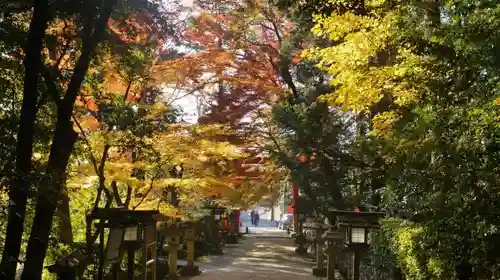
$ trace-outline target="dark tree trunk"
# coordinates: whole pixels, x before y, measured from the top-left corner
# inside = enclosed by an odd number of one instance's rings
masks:
[[[399,267],[395,267],[393,270],[393,279],[396,280],[405,280],[404,273],[403,275],[402,271]]]
[[[472,267],[470,264],[462,263],[460,264],[458,264],[455,268],[456,275],[458,280],[471,280],[473,272]]]
[[[67,165],[73,149],[73,147],[78,135],[73,129],[73,124],[71,120],[74,104],[79,92],[86,73],[89,67],[92,56],[106,29],[107,23],[109,19],[116,1],[105,1],[101,8],[99,17],[93,26],[92,36],[88,38],[84,38],[82,54],[77,62],[64,99],[59,102],[56,126],[50,152],[47,168],[48,179],[46,191],[40,193],[37,199],[34,219],[30,237],[28,243],[26,256],[26,260],[21,278],[23,280],[37,280],[41,279],[43,264],[48,246],[48,242],[57,205],[64,183]]]
[[[30,25],[30,29],[25,49],[24,66],[25,70],[23,100],[21,110],[19,127],[17,137],[15,173],[17,175],[12,179],[9,191],[9,208],[7,228],[4,248],[2,256],[2,261],[0,265],[0,278],[8,280],[15,278],[16,269],[24,230],[24,226],[26,207],[30,183],[30,178],[29,174],[31,169],[34,137],[34,127],[36,119],[36,111],[38,95],[38,81],[41,68],[41,53],[45,31],[48,25],[49,9],[47,0],[37,0],[34,4],[34,10]]]
[[[61,197],[60,202],[57,207],[57,211],[59,220],[59,242],[63,244],[70,245],[73,243],[73,236],[71,218],[69,202],[69,196],[67,188],[65,182],[63,182],[63,191]]]
[[[374,206],[378,207],[380,206],[381,198],[381,194],[380,190],[384,187],[385,183],[386,174],[385,173],[383,160],[379,157],[377,157],[370,173],[371,181],[371,204]]]
[[[335,184],[335,185],[328,186],[328,192],[333,203],[336,208],[342,210],[346,209],[346,203],[345,203],[341,188],[339,184]],[[336,175],[334,170],[334,166],[330,160],[331,159],[324,158],[324,159],[320,161],[321,167],[323,170],[324,174],[328,176],[333,180],[335,180]]]
[[[48,246],[48,242],[54,215],[60,196],[60,191],[63,184],[65,170],[72,152],[73,146],[77,138],[77,134],[73,130],[71,122],[67,123],[58,122],[56,130],[49,160],[49,167],[48,171],[49,179],[45,181],[45,186],[38,197],[35,212],[35,218],[33,222],[32,230],[28,244],[26,260],[21,279],[41,279],[43,267],[43,263]]]
[[[463,242],[462,240],[463,245],[461,249],[460,260],[455,266],[455,270],[456,276],[458,280],[469,280],[473,279],[473,266],[468,262],[467,258],[470,254],[471,247],[470,243],[472,239],[472,231],[468,228],[468,224],[463,223],[462,227],[467,228],[463,235]]]

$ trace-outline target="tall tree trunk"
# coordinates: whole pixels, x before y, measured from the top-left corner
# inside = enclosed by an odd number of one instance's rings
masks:
[[[393,273],[392,275],[394,280],[405,280],[405,278],[403,273],[401,269],[402,268],[396,267],[394,268],[393,269]]]
[[[469,264],[465,262],[456,265],[455,269],[457,280],[471,280],[473,275],[473,273],[472,266]]]
[[[60,196],[61,189],[64,184],[65,172],[77,135],[73,130],[72,123],[58,121],[50,154],[47,174],[49,178],[45,182],[44,187],[38,197],[35,212],[35,216],[27,249],[26,261],[24,267],[21,279],[41,279],[43,267],[43,263],[48,246],[48,242],[54,215]]]
[[[371,189],[371,204],[374,206],[379,207],[382,198],[380,190],[384,187],[385,183],[386,173],[383,165],[384,165],[383,159],[377,156],[374,161],[373,166],[370,171]]]
[[[57,212],[59,220],[59,242],[63,244],[71,245],[73,242],[73,236],[71,219],[69,201],[69,197],[68,190],[66,186],[65,182],[63,182],[63,188],[59,205],[57,207]]]
[[[473,267],[469,261],[468,256],[470,256],[471,244],[472,237],[473,235],[472,231],[468,227],[467,223],[462,224],[463,228],[467,228],[463,234],[461,253],[460,255],[461,257],[459,261],[455,266],[455,271],[457,280],[469,280],[473,279]]]
[[[79,92],[86,73],[89,67],[92,56],[106,29],[107,23],[112,12],[115,1],[104,1],[100,10],[100,15],[93,27],[92,37],[84,38],[82,53],[77,62],[65,96],[61,101],[58,107],[57,121],[47,166],[47,172],[50,181],[46,185],[48,186],[47,191],[40,193],[37,200],[34,220],[28,244],[26,256],[26,260],[21,278],[23,280],[37,280],[41,279],[43,264],[48,246],[48,242],[57,205],[64,184],[66,168],[73,149],[74,144],[77,138],[77,134],[73,129],[73,124],[71,120],[74,104]]]
[[[328,193],[333,204],[337,209],[342,210],[346,209],[346,203],[344,199],[344,197],[342,193],[341,187],[339,184],[335,184],[328,187]],[[324,174],[334,180],[335,180],[335,177],[334,166],[331,162],[330,159],[325,158],[320,161],[321,167],[323,170]]]
[[[61,200],[58,206],[59,228],[59,242],[63,244],[71,245],[73,242],[72,224],[71,223],[69,205],[69,197],[68,192],[66,186],[64,186],[65,189],[63,190]],[[48,88],[48,94],[52,94],[56,102],[56,106],[59,107],[60,105],[60,93],[56,84],[55,80],[53,80],[48,70],[44,69],[42,73],[46,84]]]
[[[26,207],[30,183],[30,178],[29,174],[31,169],[34,137],[34,127],[36,119],[36,111],[38,95],[38,85],[39,75],[41,68],[41,51],[43,47],[43,40],[48,23],[49,13],[48,0],[36,0],[34,4],[34,10],[30,25],[30,29],[25,49],[24,66],[25,70],[23,100],[21,110],[19,127],[17,137],[15,173],[17,175],[12,179],[12,183],[9,189],[9,208],[7,228],[4,248],[2,256],[2,261],[0,265],[0,278],[8,280],[15,278],[17,264],[19,257],[24,226]]]

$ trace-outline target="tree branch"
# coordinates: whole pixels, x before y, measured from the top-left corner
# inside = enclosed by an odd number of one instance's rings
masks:
[[[138,203],[138,204],[133,207],[132,209],[134,210],[140,206],[144,201],[150,192],[153,188],[153,183],[156,178],[156,176],[151,179],[150,185],[146,192]]]
[[[133,83],[133,79],[131,79],[128,83],[125,91],[124,98],[124,102],[126,102]]]
[[[104,7],[101,7],[102,11],[99,16],[91,33],[89,38],[84,38],[82,52],[75,65],[73,74],[70,80],[65,96],[62,101],[64,105],[64,113],[66,116],[70,115],[76,99],[79,92],[86,73],[90,65],[90,62],[97,45],[106,31],[106,27],[114,6],[117,0],[110,0],[108,1],[104,1]],[[87,27],[87,32],[91,30]]]
[[[131,200],[132,193],[132,189],[128,184],[127,187],[127,191],[126,198],[124,203],[124,207],[129,208],[129,207]]]
[[[120,195],[118,191],[117,184],[115,180],[114,179],[111,183],[111,187],[113,194],[115,200],[118,206],[124,206],[124,205],[120,197]]]
[[[61,92],[58,88],[57,83],[56,85],[55,79],[53,79],[50,73],[50,72],[45,65],[42,65],[42,75],[46,85],[49,93],[53,98],[57,108],[59,109],[61,105],[61,100],[59,94]]]
[[[76,125],[80,131],[84,141],[86,142],[86,146],[88,147],[88,151],[91,163],[93,164],[94,170],[96,174],[96,175],[100,176],[98,167],[97,160],[94,156],[92,150],[91,145],[88,139],[84,130],[81,125],[77,119],[73,114],[72,116],[73,120]]]
[[[97,208],[99,204],[101,195],[102,195],[102,192],[105,192],[106,197],[108,201],[112,201],[112,196],[106,188],[105,185],[104,167],[108,155],[108,151],[110,147],[109,145],[105,145],[100,164],[97,168],[97,173],[99,177],[99,181],[98,190],[94,204],[94,208]]]

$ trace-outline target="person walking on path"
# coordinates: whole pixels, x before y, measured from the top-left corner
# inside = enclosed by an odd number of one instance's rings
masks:
[[[254,217],[254,221],[253,222],[255,227],[258,227],[258,225],[260,217],[259,213],[257,213],[259,212],[255,213]]]
[[[254,224],[255,218],[255,214],[256,214],[254,210],[252,210],[250,214],[251,216],[251,222],[252,226],[255,226],[255,222]]]

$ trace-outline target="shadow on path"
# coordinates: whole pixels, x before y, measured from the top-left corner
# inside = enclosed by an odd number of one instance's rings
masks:
[[[294,251],[293,241],[286,237],[285,233],[272,228],[260,228],[262,229],[251,230],[251,234],[240,241],[240,244],[225,248],[225,254],[221,256],[210,256],[207,261],[197,262],[203,272],[200,276],[189,278],[193,280],[244,280],[248,279],[289,280],[314,280],[321,279],[311,275],[313,264],[310,260],[299,257]]]

